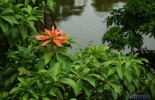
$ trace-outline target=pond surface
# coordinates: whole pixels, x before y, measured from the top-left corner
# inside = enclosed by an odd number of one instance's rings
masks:
[[[64,32],[69,34],[69,36],[75,37],[75,42],[76,42],[80,45],[72,45],[73,49],[72,47],[71,53],[73,54],[75,53],[77,48],[83,48],[89,45],[101,45],[101,38],[106,30],[107,30],[106,23],[104,22],[106,17],[108,17],[110,14],[111,9],[117,9],[123,7],[127,0],[56,0],[57,4],[56,15],[57,13],[57,18],[55,22],[57,26],[60,30],[64,30]],[[154,49],[155,47],[154,41],[153,39],[149,39],[149,37],[144,37],[146,38],[144,44],[144,46],[147,46],[149,50],[150,49]],[[129,51],[127,48],[124,52],[123,50],[124,53]]]

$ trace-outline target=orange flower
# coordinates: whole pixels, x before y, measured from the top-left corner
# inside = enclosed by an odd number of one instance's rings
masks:
[[[67,43],[68,41],[66,39],[68,35],[66,34],[62,34],[61,35],[62,31],[58,31],[58,29],[54,29],[54,26],[53,26],[51,31],[46,29],[45,30],[45,35],[40,35],[34,36],[39,40],[44,40],[44,43],[43,41],[42,46],[46,46],[49,42],[53,42],[58,46],[62,46],[62,43]]]

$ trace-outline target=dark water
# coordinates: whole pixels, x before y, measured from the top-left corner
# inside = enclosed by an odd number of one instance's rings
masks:
[[[98,45],[102,44],[101,42],[101,38],[106,30],[107,30],[106,23],[104,22],[106,17],[110,15],[111,8],[112,9],[117,9],[123,7],[127,0],[56,0],[57,2],[57,7],[56,12],[57,16],[56,23],[57,27],[61,30],[64,30],[64,32],[69,34],[69,36],[72,36],[76,38],[74,40],[81,46],[75,45],[71,45],[73,46],[73,50],[72,48],[71,52],[73,55],[76,51],[76,48],[83,48],[88,45]],[[145,36],[145,39],[144,46],[146,46],[150,49],[151,49],[155,48],[154,39],[148,39],[150,38]],[[129,52],[129,50],[127,48],[126,50],[122,52]]]

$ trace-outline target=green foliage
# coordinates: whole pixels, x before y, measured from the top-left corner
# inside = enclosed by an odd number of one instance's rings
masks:
[[[112,50],[105,46],[89,46],[79,52],[76,53],[74,57],[69,53],[70,44],[63,45],[62,47],[57,47],[53,50],[50,45],[43,47],[41,47],[34,37],[36,35],[37,31],[34,25],[35,21],[44,21],[43,17],[44,9],[39,9],[41,8],[43,3],[47,10],[55,5],[53,1],[31,0],[0,0],[0,32],[1,30],[0,42],[1,49],[0,56],[0,99],[3,100],[78,100],[97,100],[95,99],[104,100],[119,100],[123,99],[129,94],[151,94],[153,100],[155,93],[153,89],[155,86],[154,75],[146,71],[141,62],[147,62],[147,60],[142,58],[137,58],[137,54],[134,55],[124,56],[121,52],[117,53],[112,52]],[[69,40],[70,43],[74,41],[70,38]],[[40,2],[41,6],[37,6]],[[116,28],[117,32],[120,30]]]
[[[75,65],[78,69],[81,67],[85,69],[89,69],[90,74],[87,75],[88,77],[89,75],[93,78],[91,78],[92,82],[90,83],[94,83],[93,81],[95,81],[95,84],[90,84],[91,87],[90,87],[86,89],[86,87],[84,88],[83,89],[85,93],[88,97],[90,99],[103,99],[107,100],[125,99],[125,97],[129,94],[133,94],[137,93],[138,94],[137,90],[142,91],[141,88],[143,85],[144,84],[141,84],[142,79],[143,81],[145,80],[144,76],[147,75],[145,70],[144,67],[141,66],[143,61],[147,62],[147,59],[137,58],[137,54],[129,56],[123,56],[120,52],[117,54],[110,51],[107,47],[103,46],[91,46],[89,47],[88,47],[82,52],[77,53],[75,57],[76,65]],[[74,71],[74,72],[78,78],[79,74],[81,79],[82,75],[81,77],[82,74],[80,69],[79,73]]]
[[[43,11],[38,4],[43,1],[29,0],[0,0],[0,45],[1,49],[0,54],[0,83],[1,99],[4,98],[2,99],[6,100],[10,98],[5,95],[16,85],[19,74],[18,70],[21,66],[27,70],[33,70],[33,71],[37,70],[36,65],[41,59],[41,56],[38,54],[41,54],[43,49],[38,46],[38,42],[34,39],[34,35],[36,35],[37,31],[35,27],[35,21],[39,21],[43,22],[44,18],[43,14],[45,13]],[[50,6],[45,5],[48,7]]]
[[[154,19],[155,13],[154,14],[155,6],[155,1],[153,0],[129,0],[123,8],[118,9],[114,9],[109,17],[107,17],[107,26],[110,27],[109,29],[104,35],[102,39],[103,44],[104,43],[107,41],[109,43],[110,47],[120,50],[120,49],[124,49],[125,46],[127,46],[132,50],[135,48],[139,49],[142,47],[143,41],[143,35],[148,35],[151,37],[155,37],[155,17]],[[115,37],[112,37],[113,36]]]

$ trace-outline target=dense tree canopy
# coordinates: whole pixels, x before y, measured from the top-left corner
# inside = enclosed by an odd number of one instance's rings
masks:
[[[142,47],[143,41],[143,36],[141,35],[148,35],[151,37],[155,37],[155,0],[129,0],[124,7],[119,9],[114,9],[111,13],[111,17],[110,15],[107,19],[107,26],[110,27],[109,29],[104,35],[103,40],[102,38],[103,43],[106,42],[108,42],[111,47],[119,50],[124,49],[125,46],[127,45],[131,50],[135,48],[139,49]]]

